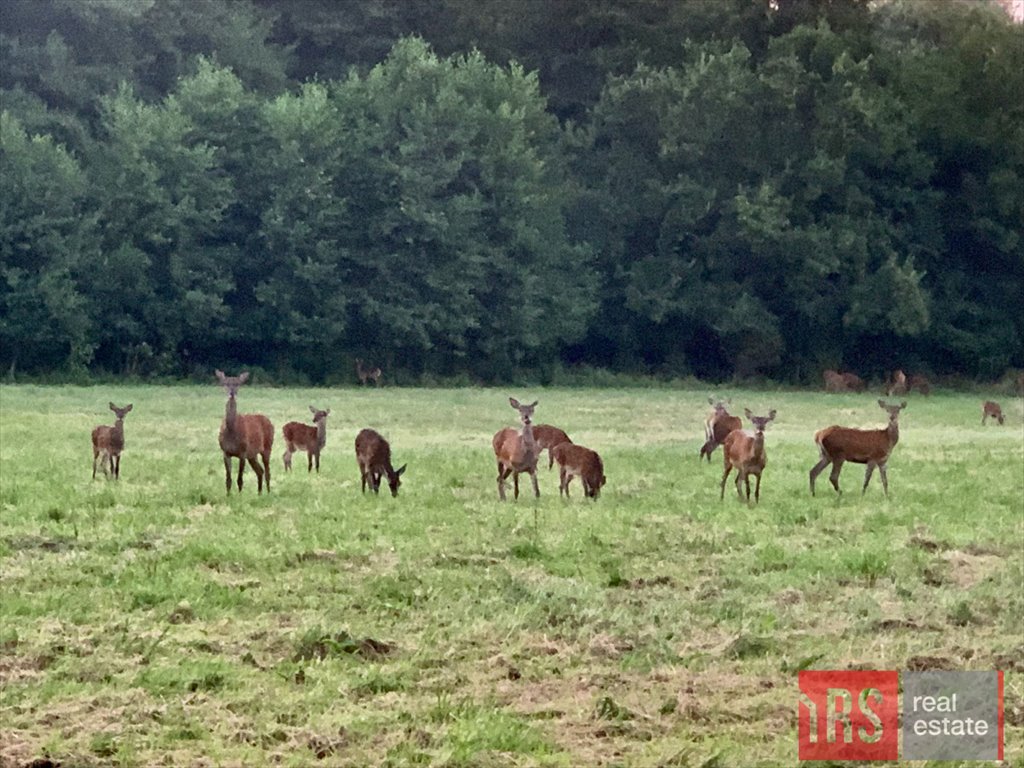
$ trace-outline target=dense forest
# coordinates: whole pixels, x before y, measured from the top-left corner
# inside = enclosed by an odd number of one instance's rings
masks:
[[[848,368],[875,378],[894,368],[991,380],[1024,363],[1024,29],[989,0],[5,0],[0,7],[0,362],[6,375],[208,376],[214,367],[255,366],[277,381],[348,381],[357,356],[385,367],[393,380],[544,381],[573,368],[711,379],[762,377],[791,382],[818,382],[822,368]]]

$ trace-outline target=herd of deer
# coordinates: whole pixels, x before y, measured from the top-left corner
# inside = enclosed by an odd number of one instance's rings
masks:
[[[924,395],[929,395],[931,390],[930,383],[927,378],[921,375],[912,375],[908,377],[902,370],[895,370],[885,384],[885,394],[890,397],[905,395],[912,391],[917,391]],[[826,391],[832,393],[853,392],[857,393],[865,391],[867,384],[853,372],[840,372],[830,369],[823,371],[823,377]]]
[[[586,497],[596,499],[607,481],[601,457],[595,451],[574,443],[562,429],[548,425],[534,425],[532,420],[537,401],[526,406],[510,396],[509,403],[519,414],[521,429],[507,427],[496,432],[491,441],[498,467],[497,485],[500,500],[506,500],[505,483],[511,474],[516,500],[519,494],[519,474],[530,474],[535,497],[540,497],[536,465],[543,451],[548,450],[550,470],[558,462],[560,495],[569,496],[569,483],[579,476]],[[717,446],[723,447],[724,471],[720,486],[720,498],[724,498],[725,486],[731,471],[736,470],[735,486],[740,499],[750,503],[750,476],[755,477],[754,502],[759,502],[761,475],[766,465],[765,428],[777,417],[774,408],[765,416],[756,416],[748,409],[743,409],[754,430],[744,431],[742,419],[727,412],[728,401],[708,399],[712,409],[705,423],[705,440],[698,457],[709,461]],[[907,401],[892,406],[879,399],[877,404],[888,413],[888,426],[875,430],[854,429],[834,425],[818,431],[814,436],[821,458],[809,472],[810,490],[814,496],[816,477],[831,463],[830,483],[841,494],[838,479],[845,462],[866,465],[863,494],[876,467],[879,471],[884,492],[888,496],[887,462],[899,438],[898,418]],[[262,494],[264,479],[270,492],[270,458],[274,435],[272,422],[262,414],[238,414],[236,397],[239,389],[249,378],[248,371],[231,378],[218,369],[214,374],[228,396],[218,441],[224,457],[226,491],[232,491],[232,458],[238,458],[237,488],[241,492],[246,461],[257,475],[257,493]],[[374,429],[362,429],[354,440],[363,493],[367,486],[376,494],[385,476],[393,497],[397,496],[406,464],[396,470],[392,465],[390,444]],[[300,450],[307,451],[308,471],[320,470],[320,454],[326,443],[329,409],[320,410],[311,405],[313,427],[299,422],[287,422],[282,431],[286,447],[283,459],[285,471],[291,471],[293,455]],[[117,417],[113,426],[97,426],[92,432],[94,480],[98,461],[104,473],[119,479],[121,453],[124,448],[124,419],[134,405],[119,408],[112,402],[108,405]],[[1001,426],[1005,419],[998,403],[985,401],[982,407],[982,426],[992,416]],[[826,384],[832,374],[842,377],[855,375],[826,371]],[[900,370],[900,384],[907,383]]]

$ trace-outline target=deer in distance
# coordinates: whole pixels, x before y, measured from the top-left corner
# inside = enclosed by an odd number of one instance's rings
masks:
[[[367,483],[375,494],[379,493],[381,478],[386,476],[393,497],[397,497],[401,483],[400,478],[407,468],[405,464],[396,471],[392,466],[390,445],[379,433],[372,429],[367,428],[360,431],[355,440],[355,452],[361,475],[362,493],[366,492]]]
[[[372,380],[375,386],[379,386],[379,382],[382,376],[382,370],[378,367],[364,368],[362,359],[358,358],[355,360],[357,376],[361,385],[365,386],[368,381]]]
[[[290,471],[292,466],[292,457],[298,448],[307,452],[309,466],[308,471],[312,471],[315,458],[315,464],[318,474],[320,467],[320,454],[325,445],[327,430],[326,421],[331,409],[319,410],[310,404],[309,408],[313,415],[314,427],[298,422],[288,422],[282,429],[286,447],[283,457],[285,471]]]
[[[982,408],[982,412],[983,414],[981,424],[984,426],[988,417],[991,417],[995,419],[999,425],[1004,425],[1004,416],[999,404],[993,401],[984,401]]]
[[[563,443],[571,443],[573,442],[563,430],[549,425],[533,425],[533,432],[534,438],[538,448],[538,457],[544,450],[548,450],[549,460],[549,470],[552,468],[555,460],[552,451],[553,448]]]
[[[866,387],[864,381],[858,376],[851,372],[841,373],[830,369],[823,372],[823,378],[825,382],[825,388],[827,392],[835,393],[852,392],[862,392]]]
[[[766,464],[766,456],[764,448],[765,429],[769,423],[775,419],[776,409],[771,409],[766,417],[755,416],[749,409],[745,409],[745,415],[754,427],[754,433],[750,434],[740,429],[734,430],[727,435],[723,443],[724,459],[724,472],[721,484],[720,499],[724,499],[724,490],[727,479],[732,469],[738,470],[735,483],[740,500],[744,500],[743,486],[745,483],[746,501],[750,505],[750,475],[756,476],[755,502],[759,504],[759,493],[762,472]]]
[[[887,388],[886,392],[887,396],[891,397],[901,395],[905,395],[916,389],[919,393],[926,396],[930,394],[930,383],[928,379],[921,375],[913,375],[908,378],[902,370],[896,370]]]
[[[96,478],[97,459],[100,459],[100,464],[105,476],[111,476],[115,479],[119,479],[120,457],[125,445],[124,438],[124,418],[133,408],[132,403],[120,409],[113,402],[109,402],[109,407],[115,414],[116,418],[113,426],[98,426],[94,428],[91,434],[93,450],[93,467],[92,478]]]
[[[560,494],[569,497],[569,484],[573,477],[579,477],[583,486],[585,496],[596,500],[600,494],[600,490],[606,483],[607,479],[604,474],[603,464],[599,455],[592,450],[569,442],[563,442],[549,450],[552,459],[558,463],[560,468]]]
[[[500,501],[505,501],[505,481],[511,473],[513,477],[514,489],[514,498],[518,499],[519,492],[518,475],[524,471],[530,474],[536,499],[540,496],[536,470],[536,466],[539,455],[539,449],[534,436],[532,425],[532,416],[538,400],[529,405],[521,405],[518,400],[510,397],[509,402],[519,413],[522,426],[521,430],[510,427],[499,430],[492,439],[492,446],[497,460],[498,470],[497,482]]]
[[[865,493],[875,467],[879,469],[884,492],[888,497],[887,474],[886,469],[888,460],[899,439],[899,429],[898,418],[901,410],[906,407],[906,400],[899,405],[888,405],[880,398],[877,403],[889,416],[889,423],[884,429],[870,430],[847,428],[834,425],[818,431],[814,437],[820,453],[820,460],[810,471],[810,491],[815,496],[815,479],[830,464],[834,465],[829,479],[837,493],[841,493],[838,481],[843,464],[847,461],[867,465],[862,493]]]
[[[267,417],[261,414],[238,415],[236,397],[238,390],[249,378],[248,372],[243,372],[237,377],[229,377],[218,369],[215,374],[218,381],[228,393],[225,414],[219,433],[219,444],[224,456],[227,493],[231,492],[232,457],[240,459],[237,480],[238,492],[242,491],[245,462],[248,461],[257,477],[258,494],[262,493],[264,476],[268,493],[270,492],[270,457],[273,440],[273,426]],[[262,468],[257,460],[261,460]]]
[[[739,417],[730,415],[726,409],[726,404],[731,401],[715,400],[709,397],[708,402],[713,408],[705,423],[705,441],[700,450],[699,460],[706,457],[710,463],[712,454],[717,447],[722,444],[729,433],[735,430],[742,429],[742,421]]]

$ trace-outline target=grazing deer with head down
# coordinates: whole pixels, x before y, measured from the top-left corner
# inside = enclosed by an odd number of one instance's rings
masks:
[[[889,423],[885,429],[867,430],[847,428],[834,425],[818,431],[814,437],[820,452],[820,460],[810,471],[810,491],[815,495],[815,479],[830,463],[834,465],[829,480],[837,493],[841,493],[838,481],[842,466],[847,461],[867,465],[862,493],[865,492],[875,467],[878,467],[885,495],[888,496],[886,466],[892,451],[899,439],[899,429],[898,418],[901,410],[906,407],[906,400],[897,406],[888,405],[880,398],[877,404],[889,414]]]
[[[379,386],[379,382],[382,376],[382,370],[378,367],[364,368],[362,359],[356,358],[356,372],[361,385],[366,385],[369,380],[373,381],[375,386]]]
[[[544,450],[548,450],[549,456],[549,470],[552,468],[555,460],[552,451],[553,448],[563,443],[571,443],[573,442],[563,430],[549,425],[533,425],[533,435],[538,448],[538,457]]]
[[[759,503],[759,492],[762,472],[766,464],[766,454],[764,449],[765,427],[776,418],[776,410],[772,409],[766,417],[754,416],[749,409],[745,409],[745,414],[754,426],[754,433],[750,434],[742,430],[731,431],[723,443],[724,459],[724,472],[721,484],[720,499],[724,499],[724,490],[726,481],[733,467],[737,472],[735,483],[740,500],[745,500],[742,487],[745,483],[746,503],[750,504],[750,475],[756,476],[755,502]]]
[[[247,460],[257,476],[258,494],[262,494],[264,475],[268,494],[270,491],[270,457],[273,440],[273,426],[267,417],[261,414],[241,415],[237,413],[236,395],[238,390],[249,378],[248,372],[243,372],[237,377],[229,377],[217,369],[215,375],[228,394],[224,418],[219,433],[219,443],[224,456],[227,493],[231,491],[232,457],[240,459],[237,480],[238,492],[242,491],[244,467]],[[262,462],[262,468],[257,461],[258,457]]]
[[[569,493],[569,483],[573,477],[579,477],[584,488],[585,496],[596,500],[600,494],[600,490],[606,483],[602,460],[597,453],[585,447],[567,442],[563,442],[550,450],[551,457],[560,465],[560,497],[563,493],[568,499]]]
[[[374,494],[379,493],[380,481],[383,476],[387,477],[392,496],[397,497],[401,483],[400,478],[406,469],[407,464],[396,470],[392,467],[390,445],[377,431],[368,428],[360,431],[355,439],[355,451],[361,475],[362,492],[365,493],[368,482]]]
[[[316,470],[319,474],[321,452],[326,442],[326,421],[331,409],[319,410],[310,404],[309,409],[313,414],[314,427],[298,422],[289,422],[283,428],[283,435],[286,445],[286,450],[283,456],[285,470],[290,472],[292,465],[292,455],[299,449],[306,450],[308,458],[308,471],[312,471],[315,457]]]
[[[847,389],[853,392],[863,392],[866,388],[864,381],[854,373],[850,372],[840,373],[840,375]]]
[[[94,455],[92,478],[96,477],[97,458],[105,474],[119,480],[120,455],[124,447],[124,418],[133,408],[132,403],[120,409],[113,402],[109,402],[109,408],[114,412],[116,419],[113,426],[98,426],[94,428],[91,435]]]
[[[844,376],[835,370],[828,369],[823,372],[823,376],[826,392],[835,393],[847,392],[848,386]]]
[[[742,429],[742,421],[739,417],[730,415],[725,406],[729,401],[717,401],[709,397],[708,401],[713,410],[705,422],[705,435],[706,439],[700,450],[699,459],[706,457],[710,463],[712,454],[717,447],[722,444],[729,433],[735,430]]]
[[[497,431],[492,440],[492,446],[497,460],[498,470],[497,482],[500,500],[505,500],[505,481],[509,475],[513,474],[514,490],[514,498],[518,499],[519,490],[518,477],[522,471],[530,474],[536,499],[540,496],[536,471],[539,449],[534,436],[532,425],[532,415],[538,401],[528,405],[521,405],[516,399],[509,397],[510,406],[518,410],[523,427],[520,431],[510,427]]]
[[[984,401],[982,408],[983,411],[982,424],[984,426],[988,417],[994,418],[1000,426],[1004,424],[1004,416],[999,404],[993,401]]]

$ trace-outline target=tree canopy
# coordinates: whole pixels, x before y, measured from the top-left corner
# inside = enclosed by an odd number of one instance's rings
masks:
[[[0,25],[0,363],[10,372],[86,371],[175,376],[241,363],[319,382],[350,372],[355,356],[376,361],[404,377],[463,376],[494,382],[571,365],[716,379],[753,376],[808,382],[824,368],[852,367],[869,376],[897,367],[990,378],[1024,362],[1024,31],[988,0],[942,3],[925,0],[559,0],[421,0],[234,0],[7,0]]]

